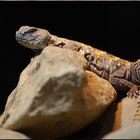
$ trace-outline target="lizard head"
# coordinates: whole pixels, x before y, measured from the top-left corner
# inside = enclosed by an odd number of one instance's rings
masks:
[[[48,42],[50,38],[50,33],[46,30],[34,27],[26,26],[22,26],[22,28],[21,26],[17,32],[16,30],[16,36],[15,34],[16,39],[18,42],[19,43],[25,47],[30,48],[34,50],[43,49],[46,45],[47,47]]]
[[[130,74],[131,72],[130,76],[131,74],[131,78],[133,82],[133,83],[140,84],[140,59],[137,60],[137,61],[131,64],[130,69]]]

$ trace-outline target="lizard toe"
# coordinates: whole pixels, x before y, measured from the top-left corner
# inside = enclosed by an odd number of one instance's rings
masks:
[[[128,98],[132,98],[130,99],[134,98],[138,98],[138,97],[140,94],[140,89],[139,91],[137,86],[133,86],[129,91],[127,94]]]
[[[140,93],[136,91],[134,92],[135,91],[130,91],[127,93],[127,97],[133,99],[134,98],[138,98],[139,94]]]
[[[129,98],[132,98],[133,96],[133,94],[130,90],[127,94],[128,99]]]

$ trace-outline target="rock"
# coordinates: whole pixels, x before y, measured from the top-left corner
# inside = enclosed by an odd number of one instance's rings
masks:
[[[25,135],[15,131],[13,131],[6,129],[0,128],[0,139],[31,139],[29,137],[25,136]]]
[[[0,123],[1,127],[20,131],[26,134],[32,138],[56,138],[66,136],[71,134],[77,131],[87,125],[91,122],[97,119],[103,112],[114,100],[116,96],[116,92],[109,82],[99,77],[93,73],[88,71],[83,70],[87,67],[87,63],[84,57],[79,54],[78,52],[67,49],[63,49],[55,47],[46,47],[40,55],[36,56],[22,73],[20,77],[19,82],[17,86],[8,98],[5,110],[0,119]]]
[[[115,113],[115,119],[114,123],[113,130],[115,130],[119,129],[123,127],[127,127],[133,125],[135,122],[135,116],[137,108],[138,102],[138,98],[134,98],[132,99],[127,97],[123,99],[122,98],[121,103],[120,101],[117,105],[117,111]]]
[[[118,130],[103,137],[103,139],[139,139],[140,137],[140,131],[139,133],[140,127],[140,122],[136,124],[128,127],[124,127],[119,130]]]
[[[138,122],[136,121],[135,120],[135,115],[137,107],[138,99],[139,98],[135,98],[131,99],[127,97],[124,98],[120,100],[121,99],[117,99],[104,113],[100,118],[99,122],[101,122],[100,127],[100,131],[99,129],[98,135],[99,139],[103,137],[105,135],[109,133],[111,133],[122,128],[125,128],[131,126],[136,123]],[[121,94],[120,92],[119,94]]]

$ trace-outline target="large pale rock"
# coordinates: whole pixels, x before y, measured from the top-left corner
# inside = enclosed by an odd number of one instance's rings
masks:
[[[36,56],[22,73],[18,84],[9,97],[6,106],[5,110],[0,119],[0,123],[1,127],[16,130],[21,131],[33,138],[54,138],[66,136],[73,133],[82,128],[99,117],[106,108],[112,103],[116,96],[116,92],[109,82],[99,77],[91,72],[83,70],[87,65],[85,58],[77,52],[67,49],[63,49],[55,47],[46,47],[40,55]]]
[[[25,136],[25,135],[15,131],[13,131],[6,129],[0,128],[0,139],[31,139],[29,137]]]

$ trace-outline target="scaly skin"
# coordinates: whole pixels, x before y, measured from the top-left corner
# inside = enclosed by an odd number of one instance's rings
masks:
[[[22,26],[16,33],[16,40],[21,44],[24,46],[33,50],[41,50],[48,46],[53,46],[58,47],[71,49],[77,51],[83,55],[86,59],[88,62],[88,70],[89,70],[95,73],[101,77],[107,80],[113,85],[115,89],[120,90],[125,90],[129,91],[127,93],[128,97],[131,97],[139,95],[138,85],[140,84],[140,69],[139,64],[140,66],[140,59],[135,62],[130,62],[128,61],[115,56],[107,53],[107,52],[99,50],[88,45],[78,42],[63,38],[58,37],[54,35],[51,35],[47,30],[34,27],[26,26]]]

